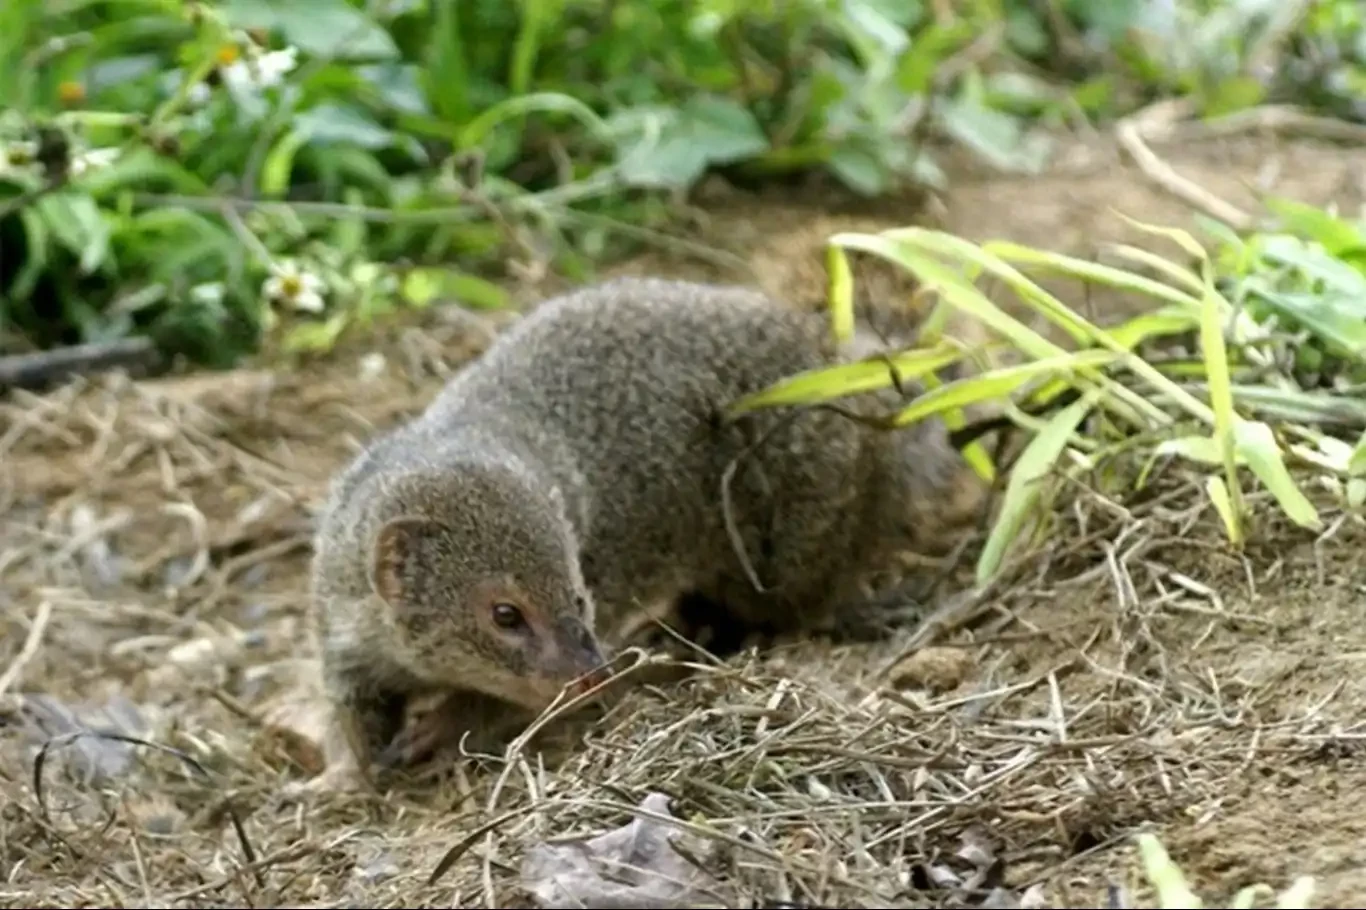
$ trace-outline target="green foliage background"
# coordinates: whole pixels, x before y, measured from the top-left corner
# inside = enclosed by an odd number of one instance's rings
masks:
[[[924,141],[930,135],[961,143],[997,167],[1029,171],[1047,160],[1047,128],[1111,120],[1160,97],[1186,96],[1207,116],[1285,98],[1343,117],[1366,121],[1366,13],[1355,0],[1291,4],[1280,0],[704,0],[462,0],[458,2],[311,0],[5,0],[0,15],[0,353],[142,333],[196,360],[223,366],[269,342],[289,350],[326,348],[344,328],[395,307],[451,299],[479,307],[505,304],[495,279],[509,252],[545,251],[572,276],[625,249],[616,226],[667,224],[670,199],[714,168],[747,183],[823,168],[856,193],[879,195],[907,182],[943,183]],[[313,315],[274,308],[263,288],[285,260],[318,277],[326,309]],[[298,63],[275,84],[244,89],[232,79],[233,64],[295,47]]]

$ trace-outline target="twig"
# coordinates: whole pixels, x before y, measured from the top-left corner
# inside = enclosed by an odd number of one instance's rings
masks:
[[[29,632],[19,653],[0,677],[0,696],[4,695],[19,678],[24,668],[32,659],[40,648],[43,636],[51,618],[52,606],[49,600],[41,600],[30,625]]]
[[[1238,207],[1216,196],[1178,173],[1147,145],[1147,135],[1150,130],[1170,132],[1175,119],[1182,111],[1182,107],[1173,105],[1169,102],[1160,102],[1120,122],[1116,128],[1116,138],[1145,176],[1166,192],[1239,231],[1246,231],[1255,226],[1255,219]]]
[[[160,366],[162,357],[152,339],[143,336],[103,342],[97,342],[17,355],[0,357],[0,391],[14,389],[36,390],[78,376],[120,368],[139,368],[150,372]]]

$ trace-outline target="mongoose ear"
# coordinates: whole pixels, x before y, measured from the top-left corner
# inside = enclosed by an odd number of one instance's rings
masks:
[[[435,522],[421,517],[400,517],[388,521],[378,530],[372,556],[372,583],[377,594],[388,603],[396,605],[409,600],[413,594],[409,589],[424,545],[441,527]]]

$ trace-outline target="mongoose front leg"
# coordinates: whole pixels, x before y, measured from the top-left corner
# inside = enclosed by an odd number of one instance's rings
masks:
[[[410,767],[444,753],[458,754],[463,738],[465,751],[500,754],[519,729],[534,719],[531,714],[508,703],[479,692],[454,689],[426,714],[411,723],[393,738],[378,755],[378,765],[389,768]]]
[[[406,696],[390,689],[369,685],[359,685],[349,678],[333,677],[328,680],[332,715],[322,745],[325,770],[301,789],[306,792],[331,792],[365,789],[370,787],[369,767],[372,760],[394,737],[402,727]]]

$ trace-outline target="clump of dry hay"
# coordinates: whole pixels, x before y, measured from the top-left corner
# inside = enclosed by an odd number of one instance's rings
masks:
[[[559,757],[521,754],[433,782],[409,782],[378,799],[341,797],[303,806],[280,795],[312,759],[264,723],[265,706],[295,685],[300,655],[309,511],[366,423],[328,401],[369,402],[371,419],[388,421],[422,397],[401,382],[378,389],[344,370],[332,376],[166,387],[101,381],[2,406],[3,522],[0,526],[0,795],[0,902],[14,906],[522,906],[517,870],[527,848],[550,836],[597,833],[627,821],[647,792],[668,793],[681,824],[716,846],[706,861],[731,908],[788,900],[826,907],[971,906],[1062,877],[1081,858],[1126,839],[1137,828],[1225,801],[1260,755],[1312,759],[1332,740],[1332,717],[1318,710],[1272,711],[1266,698],[1277,678],[1220,677],[1192,655],[1219,625],[1270,621],[1230,610],[1210,584],[1221,562],[1242,585],[1251,565],[1223,552],[1213,520],[1179,477],[1141,507],[1120,508],[1082,492],[1061,509],[1053,547],[1018,565],[990,602],[986,626],[958,631],[879,677],[898,649],[807,645],[700,667],[689,681],[635,692]],[[102,723],[159,749],[87,738],[50,747],[37,770],[35,730],[60,733],[98,708]]]

